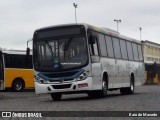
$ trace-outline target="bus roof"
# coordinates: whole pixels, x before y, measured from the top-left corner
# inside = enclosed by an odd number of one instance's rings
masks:
[[[141,44],[141,41],[139,40],[135,40],[137,39],[132,38],[122,35],[118,32],[114,30],[107,28],[96,27],[91,25],[86,24],[82,24],[85,26],[89,29],[92,29],[98,32],[106,34],[110,36],[118,37],[119,38],[134,42]]]
[[[130,41],[135,42],[141,44],[141,41],[139,40],[135,40],[137,39],[132,38],[122,35],[118,32],[114,30],[107,28],[101,27],[97,27],[89,24],[83,23],[79,23],[75,24],[77,23],[73,23],[71,24],[65,24],[57,25],[49,26],[37,29],[36,31],[37,31],[50,28],[59,27],[68,26],[81,25],[85,26],[86,29],[91,29],[101,33],[107,34],[107,35],[116,37]]]
[[[26,50],[2,50],[2,53],[9,54],[13,54],[22,55],[26,55]],[[32,49],[30,52],[31,56],[32,54]]]

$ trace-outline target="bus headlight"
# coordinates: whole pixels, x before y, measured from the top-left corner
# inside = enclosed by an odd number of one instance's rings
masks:
[[[86,71],[80,75],[77,79],[78,80],[85,80],[88,76],[90,72],[88,71]]]
[[[46,84],[47,82],[47,81],[38,76],[34,76],[36,81],[40,84]]]

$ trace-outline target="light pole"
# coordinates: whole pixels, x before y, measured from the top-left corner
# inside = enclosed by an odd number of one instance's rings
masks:
[[[78,4],[74,3],[73,4],[73,5],[75,9],[75,21],[77,24],[77,20],[76,9],[78,6]]]
[[[32,42],[32,39],[28,39],[30,40],[27,40],[27,47],[28,49],[28,44],[31,40]]]
[[[141,33],[142,29],[143,28],[139,27],[140,33],[140,42],[141,40]]]
[[[121,20],[116,20],[116,19],[113,21],[117,22],[117,32],[119,32],[118,28],[118,24],[121,23]]]

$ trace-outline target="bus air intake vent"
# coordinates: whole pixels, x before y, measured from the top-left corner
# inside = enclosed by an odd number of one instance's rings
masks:
[[[53,85],[51,86],[55,89],[64,89],[72,87],[71,86],[71,84],[66,84],[62,85]]]

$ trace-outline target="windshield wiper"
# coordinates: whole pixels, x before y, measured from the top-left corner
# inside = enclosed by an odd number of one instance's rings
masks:
[[[49,44],[48,41],[45,41],[46,44],[48,48],[52,55],[52,61],[53,59],[54,54],[52,48]]]
[[[73,39],[71,37],[65,45],[65,46],[64,50],[68,50]]]

